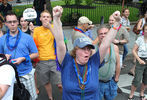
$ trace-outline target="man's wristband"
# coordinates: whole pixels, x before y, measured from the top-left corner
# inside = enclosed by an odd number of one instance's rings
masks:
[[[25,57],[25,61],[28,62],[32,61],[31,60],[29,55],[25,55],[27,56],[23,56]]]

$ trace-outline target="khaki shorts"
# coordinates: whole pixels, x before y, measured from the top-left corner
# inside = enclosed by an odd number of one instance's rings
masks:
[[[36,68],[37,83],[37,87],[39,87],[41,84],[41,86],[47,84],[49,82],[53,84],[57,84],[55,85],[60,84],[61,84],[61,72],[57,71],[56,68],[56,61],[54,60],[50,60],[46,61],[39,61]]]
[[[142,80],[142,84],[143,82],[146,86],[147,84],[147,60],[141,59],[144,60],[146,64],[144,65],[139,64],[139,63],[137,60],[136,63],[135,74],[132,84],[136,87],[138,87],[140,84]]]

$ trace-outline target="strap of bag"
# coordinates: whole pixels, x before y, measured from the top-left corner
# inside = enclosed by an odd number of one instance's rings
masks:
[[[20,81],[19,78],[16,66],[12,63],[9,63],[13,68],[15,71],[15,76],[17,83],[20,89],[21,88],[22,90],[22,86]]]

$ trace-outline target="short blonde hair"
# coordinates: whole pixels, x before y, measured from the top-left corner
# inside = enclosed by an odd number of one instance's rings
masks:
[[[42,16],[43,13],[47,13],[51,16],[50,12],[47,10],[45,10],[41,12],[40,16]]]

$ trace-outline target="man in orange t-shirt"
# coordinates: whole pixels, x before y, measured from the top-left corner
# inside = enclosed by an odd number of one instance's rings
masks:
[[[41,14],[40,21],[41,19],[42,25],[43,26],[37,27],[35,28],[34,31],[33,37],[35,42],[38,49],[39,55],[39,61],[36,68],[36,74],[39,81],[40,85],[44,85],[48,95],[49,99],[49,100],[53,100],[52,93],[51,81],[54,85],[55,83],[61,91],[62,86],[61,85],[61,76],[60,72],[56,70],[56,58],[54,44],[54,37],[52,33],[49,28],[48,23],[51,22],[52,19],[50,13],[47,11],[43,11]]]

